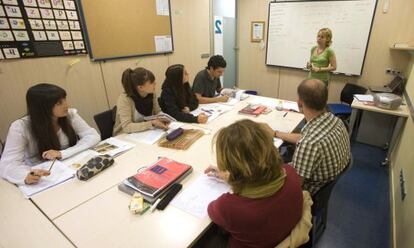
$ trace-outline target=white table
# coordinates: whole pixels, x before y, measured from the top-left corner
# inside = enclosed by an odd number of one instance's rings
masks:
[[[1,179],[0,180],[0,247],[5,248],[11,247],[15,248],[20,247],[46,247],[51,245],[54,247],[74,247],[59,231],[41,212],[30,200],[25,199],[17,187]]]
[[[382,163],[382,165],[388,165],[390,156],[394,149],[402,130],[402,128],[406,120],[409,115],[409,111],[407,105],[401,105],[398,109],[394,110],[389,110],[383,109],[370,105],[365,104],[354,97],[351,107],[352,107],[352,111],[350,119],[350,139],[352,136],[352,134],[355,127],[355,124],[361,115],[362,111],[370,111],[389,115],[398,117],[397,121],[394,127],[388,149],[386,158]]]
[[[128,210],[129,196],[117,190],[117,184],[127,177],[134,174],[139,166],[152,164],[159,156],[165,156],[193,166],[194,170],[183,182],[184,189],[193,180],[197,178],[209,164],[216,164],[211,142],[214,135],[219,129],[241,119],[251,119],[255,121],[270,123],[272,127],[282,130],[291,131],[303,120],[303,115],[298,113],[290,112],[284,117],[285,112],[275,111],[256,117],[237,114],[239,110],[246,106],[252,98],[261,98],[252,96],[242,102],[238,103],[233,110],[222,115],[207,125],[193,124],[187,124],[186,128],[191,126],[203,129],[208,133],[195,142],[188,150],[184,151],[162,148],[155,145],[138,144],[135,148],[116,158],[116,164],[89,181],[85,182],[74,180],[41,193],[33,198],[34,202],[48,215],[65,235],[78,247],[187,247],[212,223],[208,217],[200,219],[171,206],[164,210],[137,216],[131,214]]]

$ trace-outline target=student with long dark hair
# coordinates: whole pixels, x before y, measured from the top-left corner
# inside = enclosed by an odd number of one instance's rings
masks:
[[[206,123],[208,118],[205,114],[201,114],[197,116],[192,115],[190,112],[198,107],[198,101],[194,94],[191,90],[190,86],[188,82],[189,78],[189,74],[184,66],[180,64],[176,64],[168,67],[165,74],[166,78],[163,84],[162,89],[161,97],[159,99],[161,109],[166,113],[170,115],[179,121],[193,123]]]
[[[122,84],[124,91],[119,97],[117,103],[117,110],[113,134],[116,135],[120,133],[130,133],[142,131],[154,128],[168,129],[168,120],[162,120],[158,119],[150,121],[145,121],[143,117],[157,114],[160,110],[155,93],[155,77],[153,73],[145,68],[140,67],[133,70],[131,69],[127,69],[123,72],[122,79]]]
[[[37,183],[41,177],[49,175],[49,171],[40,169],[31,170],[31,167],[46,160],[61,159],[65,159],[72,156],[97,144],[100,140],[99,134],[82,119],[77,113],[77,109],[69,109],[66,99],[66,91],[58,86],[44,83],[35,85],[28,89],[26,99],[28,115],[13,122],[10,127],[7,138],[4,151],[0,161],[0,175],[4,178],[13,183],[21,185]]]

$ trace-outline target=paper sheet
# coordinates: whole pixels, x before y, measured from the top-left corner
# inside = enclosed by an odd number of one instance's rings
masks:
[[[151,145],[152,144],[153,144],[166,135],[166,132],[164,130],[158,129],[151,129],[153,130],[148,130],[146,131],[128,134],[127,137],[132,139],[138,142]]]
[[[273,138],[274,144],[275,147],[278,148],[283,144],[283,140],[278,138]]]
[[[282,101],[283,107],[284,110],[293,111],[299,112],[299,108],[297,102],[292,101],[280,100],[271,99],[263,98],[255,98],[251,101],[249,102],[252,104],[259,104],[264,105],[271,108],[275,109],[276,107],[279,103],[279,101]]]
[[[169,1],[167,0],[156,0],[156,5],[157,15],[165,16],[169,16]]]
[[[365,102],[373,102],[374,100],[373,95],[367,94],[368,95],[359,94],[355,94],[354,96],[357,100]]]
[[[156,52],[168,52],[172,51],[172,40],[170,35],[166,35],[164,36],[155,36],[154,38],[155,42]]]
[[[299,112],[299,108],[297,102],[289,101],[283,101],[283,109],[286,110]]]
[[[228,98],[230,99],[226,102],[221,102],[220,104],[232,106],[236,106],[235,105],[240,102],[240,100],[236,98]]]
[[[139,142],[146,144],[150,144],[150,145],[155,143],[163,137],[170,133],[176,129],[181,127],[185,124],[184,123],[178,122],[171,122],[169,125],[169,130],[165,131],[161,129],[154,129],[130,134],[129,133],[127,137]]]
[[[61,183],[66,181],[74,177],[75,171],[60,161],[56,160],[51,171],[51,174],[48,176],[41,177],[40,181],[36,184],[18,186],[22,192],[27,198],[31,197],[36,194],[54,186]],[[49,161],[42,163],[32,167],[32,169],[43,169],[48,170],[53,162],[54,161]]]
[[[227,184],[216,179],[211,178],[205,175],[201,175],[193,182],[189,185],[172,201],[172,205],[186,212],[199,218],[203,218],[207,216],[207,210],[208,204],[230,190],[230,186]]]
[[[254,98],[248,103],[255,105],[263,105],[274,109],[278,103],[278,101],[273,99],[263,98]]]

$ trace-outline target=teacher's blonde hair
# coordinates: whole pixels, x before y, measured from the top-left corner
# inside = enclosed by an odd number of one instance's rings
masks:
[[[329,47],[332,43],[332,31],[328,28],[323,28],[318,31],[318,35],[320,32],[326,39],[326,47]]]

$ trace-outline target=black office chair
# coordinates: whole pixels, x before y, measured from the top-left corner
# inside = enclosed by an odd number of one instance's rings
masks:
[[[4,147],[5,144],[1,141],[3,140],[0,140],[0,158],[1,158]]]
[[[335,186],[338,181],[341,177],[343,175],[352,168],[353,163],[353,159],[351,154],[347,168],[342,171],[334,180],[325,185],[316,193],[312,197],[313,202],[312,209],[312,229],[310,235],[310,241],[301,247],[307,248],[310,247],[314,247],[322,235],[327,226],[328,205],[331,193]]]
[[[97,125],[101,135],[101,140],[108,139],[106,138],[112,137],[113,129],[115,123],[116,109],[116,105],[112,110],[108,110],[101,113],[95,115],[94,118],[95,122]]]
[[[356,94],[365,94],[367,90],[367,89],[361,86],[355,84],[347,83],[344,87],[341,92],[341,96],[340,97],[341,103],[336,103],[328,104],[328,108],[330,112],[344,120],[344,119],[348,119],[348,118],[351,114],[352,110],[351,106],[353,99],[353,95]]]

